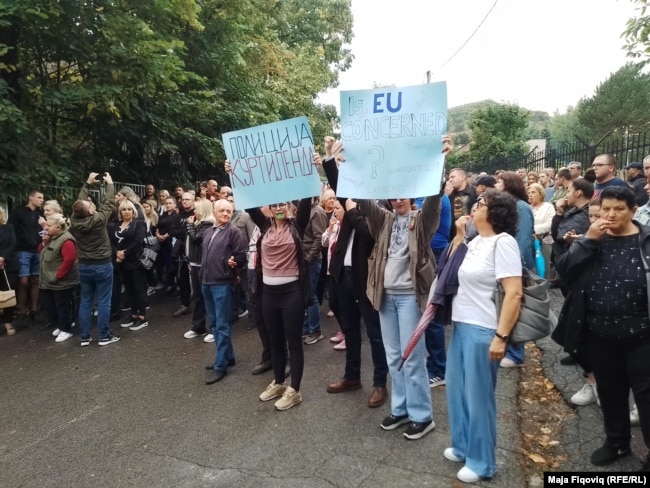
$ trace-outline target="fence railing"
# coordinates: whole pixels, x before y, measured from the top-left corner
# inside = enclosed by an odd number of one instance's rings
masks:
[[[500,169],[513,171],[522,167],[531,170],[539,170],[545,167],[553,167],[557,169],[567,165],[573,160],[582,163],[583,167],[589,167],[597,155],[606,153],[611,154],[617,159],[619,170],[632,162],[641,162],[645,156],[650,155],[650,133],[641,134],[631,134],[609,137],[598,143],[585,144],[579,141],[559,147],[549,147],[542,151],[535,151],[529,154],[513,158],[491,158],[473,166],[491,174]]]

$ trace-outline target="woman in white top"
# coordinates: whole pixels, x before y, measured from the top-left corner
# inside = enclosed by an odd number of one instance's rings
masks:
[[[528,186],[528,192],[529,202],[533,211],[535,237],[541,241],[541,248],[544,259],[545,267],[545,278],[550,280],[550,259],[553,241],[550,233],[551,231],[552,220],[556,213],[555,208],[553,205],[545,201],[545,191],[543,186],[539,184],[532,184]]]
[[[479,235],[469,243],[467,253],[458,272],[459,289],[452,306],[452,319],[454,327],[447,355],[447,393],[451,440],[451,447],[443,451],[446,459],[465,464],[457,473],[457,478],[466,483],[475,482],[483,478],[490,478],[496,473],[496,410],[495,389],[499,363],[504,356],[509,336],[518,316],[522,294],[522,267],[519,248],[515,239],[518,217],[516,200],[506,192],[491,190],[479,196],[471,217]],[[506,292],[499,318],[492,295],[498,280]],[[469,217],[463,216],[456,223],[457,232],[463,236]]]

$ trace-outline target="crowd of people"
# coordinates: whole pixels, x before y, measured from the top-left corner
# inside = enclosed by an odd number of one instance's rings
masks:
[[[273,380],[258,397],[282,412],[301,403],[305,347],[323,340],[320,309],[325,301],[340,330],[328,339],[336,350],[346,351],[342,376],[326,386],[327,392],[336,394],[361,388],[362,322],[365,328],[373,366],[373,388],[366,404],[373,409],[390,402],[390,412],[379,426],[389,432],[405,425],[404,437],[419,440],[435,428],[430,391],[446,384],[452,445],[442,453],[447,460],[464,464],[456,476],[466,483],[492,478],[496,471],[496,385],[498,368],[515,368],[524,365],[524,345],[508,341],[520,309],[523,268],[540,273],[566,297],[553,337],[568,353],[562,364],[577,364],[585,371],[586,385],[570,399],[576,406],[599,402],[603,411],[606,443],[591,456],[594,465],[606,465],[629,453],[630,425],[640,423],[646,444],[650,446],[650,315],[650,227],[650,156],[625,166],[627,182],[617,176],[617,160],[609,154],[598,155],[586,171],[575,160],[565,167],[472,174],[460,168],[450,169],[445,183],[423,198],[355,199],[337,197],[339,166],[345,163],[343,143],[327,137],[324,156],[314,156],[327,178],[321,195],[296,201],[279,201],[260,208],[238,209],[232,189],[215,181],[202,182],[195,191],[178,186],[171,193],[147,183],[143,196],[126,187],[116,190],[110,174],[90,173],[67,217],[59,204],[35,190],[7,216],[0,208],[0,289],[17,289],[17,306],[1,310],[6,335],[16,335],[15,323],[35,322],[41,313],[42,328],[51,330],[55,343],[67,342],[77,330],[82,348],[91,345],[92,316],[96,317],[98,345],[107,346],[121,339],[111,331],[111,324],[136,332],[148,327],[149,297],[157,292],[179,299],[173,318],[187,317],[190,325],[183,338],[215,343],[215,360],[206,367],[206,385],[220,382],[236,362],[231,323],[245,316],[260,338],[261,358],[252,371],[255,376],[272,370]],[[404,352],[429,302],[438,305],[425,333],[402,366]],[[498,315],[491,294],[499,281],[506,295]],[[92,200],[90,191],[102,182],[105,186],[101,202]],[[448,348],[445,343],[445,325],[454,325]],[[443,138],[443,153],[451,152],[451,139]],[[636,402],[627,404],[630,389]]]

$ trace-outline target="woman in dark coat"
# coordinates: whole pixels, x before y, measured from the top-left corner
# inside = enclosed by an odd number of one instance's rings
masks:
[[[15,231],[13,225],[7,223],[6,213],[4,209],[0,206],[0,291],[15,290],[18,282],[18,273],[19,269],[18,262],[15,255],[16,241]],[[13,321],[15,306],[2,309],[0,312],[4,326],[7,335],[15,335],[16,331],[13,325]],[[6,272],[7,279],[3,278]]]

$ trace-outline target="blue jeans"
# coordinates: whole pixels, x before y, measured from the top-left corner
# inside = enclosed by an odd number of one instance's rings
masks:
[[[524,343],[508,343],[505,356],[506,357],[512,360],[517,364],[523,364],[525,357],[524,347]]]
[[[111,336],[109,325],[112,292],[113,276],[113,266],[111,262],[99,264],[79,264],[78,272],[80,280],[80,286],[81,294],[80,298],[79,315],[80,338],[83,340],[90,338],[90,326],[93,300],[96,294],[97,300],[97,309],[98,313],[97,318],[98,336],[99,340],[106,339]]]
[[[19,277],[23,278],[33,276],[40,276],[40,257],[38,252],[17,251],[16,254],[17,260],[19,264]]]
[[[303,323],[303,333],[308,334],[312,334],[320,331],[320,307],[316,293],[321,269],[321,261],[312,261],[309,265],[310,291],[306,317]]]
[[[214,371],[226,371],[228,367],[229,362],[235,359],[231,335],[231,307],[234,289],[232,285],[207,285],[203,284],[202,289],[208,321],[210,328],[215,340],[216,350],[216,355],[214,366]]]
[[[431,321],[425,331],[425,343],[428,355],[426,365],[429,378],[437,377],[444,379],[446,370],[445,330],[443,325]]]
[[[391,413],[396,416],[408,415],[412,422],[426,422],[432,420],[432,411],[431,398],[426,367],[426,349],[423,341],[418,341],[409,358],[404,364],[400,372],[397,367],[421,316],[421,312],[414,294],[400,295],[384,293],[379,313],[382,335],[390,374],[392,379],[391,402]]]
[[[482,477],[492,477],[496,471],[496,404],[495,393],[499,361],[489,361],[489,346],[495,334],[494,330],[470,324],[455,322],[447,356],[447,384],[446,388],[451,438],[451,446],[455,455],[464,460],[467,467]]]

